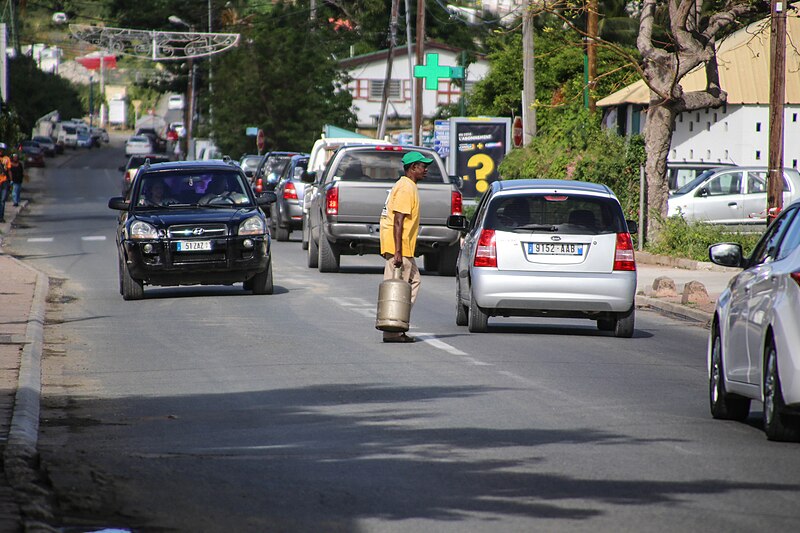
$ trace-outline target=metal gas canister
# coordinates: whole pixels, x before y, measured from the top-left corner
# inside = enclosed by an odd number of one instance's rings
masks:
[[[376,329],[388,332],[405,332],[409,330],[409,326],[411,306],[411,285],[402,278],[402,268],[396,267],[393,272],[393,277],[382,282],[379,286],[376,323]]]

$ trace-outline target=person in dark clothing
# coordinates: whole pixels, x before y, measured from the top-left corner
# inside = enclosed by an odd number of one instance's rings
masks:
[[[14,206],[18,206],[20,202],[20,197],[24,175],[24,166],[20,160],[18,154],[14,153],[11,158],[11,164],[9,169],[12,187],[12,200]]]
[[[0,142],[0,223],[5,222],[4,215],[5,207],[9,186],[9,173],[8,169],[10,165],[10,159],[4,154],[7,147],[4,143]]]

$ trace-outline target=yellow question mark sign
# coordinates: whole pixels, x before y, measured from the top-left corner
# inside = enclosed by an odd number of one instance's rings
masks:
[[[470,168],[475,168],[475,176],[476,180],[475,187],[477,192],[482,193],[488,189],[489,185],[487,181],[488,176],[491,175],[494,170],[495,166],[493,159],[487,154],[477,154],[468,159],[467,166]]]

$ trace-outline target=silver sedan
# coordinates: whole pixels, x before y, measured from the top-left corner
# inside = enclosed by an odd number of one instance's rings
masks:
[[[795,201],[771,224],[749,258],[744,258],[741,245],[726,243],[713,245],[709,251],[710,260],[720,265],[744,268],[743,272],[734,277],[718,300],[709,338],[708,359],[710,407],[713,418],[743,420],[749,416],[751,399],[764,403],[762,418],[767,437],[772,440],[800,440],[800,216],[800,201]]]

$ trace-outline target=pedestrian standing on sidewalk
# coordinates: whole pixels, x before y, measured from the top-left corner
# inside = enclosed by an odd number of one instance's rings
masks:
[[[419,229],[420,215],[419,210],[420,204],[417,183],[425,178],[428,165],[434,161],[418,152],[409,152],[402,157],[404,174],[395,184],[389,194],[380,219],[380,231],[381,253],[386,260],[383,280],[392,279],[394,268],[402,266],[402,279],[411,284],[411,306],[415,302],[421,282],[420,273],[415,260],[415,250]],[[383,332],[383,342],[392,343],[408,343],[415,342],[415,338],[402,333],[392,332]]]
[[[4,216],[5,204],[7,199],[10,181],[9,176],[10,159],[5,154],[7,147],[4,143],[0,143],[0,223],[5,222]]]
[[[19,205],[22,186],[24,178],[24,166],[19,159],[19,153],[14,153],[11,158],[10,171],[12,200],[15,207]]]

